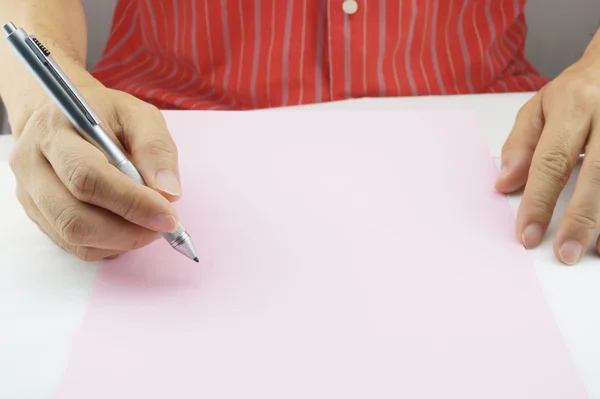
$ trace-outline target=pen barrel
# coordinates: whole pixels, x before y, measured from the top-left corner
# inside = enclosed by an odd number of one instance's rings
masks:
[[[120,171],[131,179],[138,184],[145,185],[145,181],[141,175],[132,163],[127,159],[125,160],[116,165],[115,165]]]
[[[37,48],[35,44],[22,29],[13,30],[9,29],[10,33],[6,39],[7,43],[26,66],[32,75],[46,91],[49,96],[77,130],[81,136],[101,151],[113,165],[117,165],[127,158],[120,149],[103,130],[101,126],[89,120],[87,115],[81,110],[80,106],[61,83],[61,79],[54,75],[49,65],[52,60],[43,56]],[[2,29],[7,31],[6,24]]]

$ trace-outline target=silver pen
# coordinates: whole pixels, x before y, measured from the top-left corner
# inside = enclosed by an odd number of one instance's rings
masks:
[[[33,36],[29,36],[23,29],[17,29],[14,23],[10,22],[2,26],[2,30],[6,35],[7,42],[73,125],[81,136],[97,148],[108,158],[109,162],[137,183],[146,185],[143,178],[134,166],[120,149],[110,138],[101,125],[101,121],[50,55],[48,49]],[[183,226],[179,223],[176,231],[172,233],[161,233],[173,248],[190,259],[199,262],[197,255],[190,237]]]

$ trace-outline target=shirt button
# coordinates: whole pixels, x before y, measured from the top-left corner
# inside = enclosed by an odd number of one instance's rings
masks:
[[[358,4],[356,0],[344,0],[342,4],[342,8],[344,12],[345,13],[349,15],[355,14],[358,8]]]

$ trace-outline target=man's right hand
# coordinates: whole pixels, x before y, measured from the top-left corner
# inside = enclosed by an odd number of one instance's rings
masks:
[[[100,117],[104,128],[121,147],[142,175],[148,187],[136,184],[111,164],[101,152],[81,137],[60,110],[48,99],[26,121],[10,158],[10,164],[17,180],[17,195],[28,216],[56,243],[69,252],[86,261],[115,257],[126,251],[143,247],[161,236],[157,233],[175,231],[177,224],[177,214],[171,203],[181,195],[178,170],[177,149],[171,138],[161,113],[154,107],[127,94],[99,86],[79,88],[83,96]]]

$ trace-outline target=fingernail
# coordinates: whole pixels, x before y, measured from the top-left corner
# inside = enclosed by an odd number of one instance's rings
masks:
[[[541,241],[543,232],[541,226],[538,224],[534,223],[525,227],[522,233],[522,242],[525,247],[529,249],[536,247]]]
[[[165,214],[159,214],[152,217],[150,221],[150,228],[156,231],[161,232],[174,232],[177,228],[177,221],[173,215]]]
[[[165,193],[175,196],[179,196],[181,193],[181,187],[179,181],[177,177],[172,171],[163,169],[157,172],[155,179],[156,190],[157,189]]]
[[[561,259],[565,264],[569,265],[573,265],[579,261],[582,255],[583,251],[583,246],[578,242],[573,240],[569,240],[562,244],[559,249],[559,255]]]

